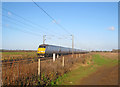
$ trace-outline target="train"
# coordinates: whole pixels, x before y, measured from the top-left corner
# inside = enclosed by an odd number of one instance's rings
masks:
[[[43,44],[39,45],[39,46],[37,50],[37,55],[40,57],[48,57],[53,55],[53,53],[54,53],[60,56],[61,55],[72,54],[72,48],[69,48],[60,46],[50,45],[46,44]],[[88,51],[77,49],[73,49],[74,53],[74,54],[81,53],[88,53]]]

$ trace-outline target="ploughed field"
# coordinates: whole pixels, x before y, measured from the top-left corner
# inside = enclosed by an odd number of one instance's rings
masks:
[[[43,86],[52,85],[62,85],[67,84],[71,85],[71,83],[70,82],[74,85],[81,83],[86,84],[83,80],[86,80],[87,78],[86,76],[90,74],[91,76],[92,74],[92,73],[100,67],[96,67],[99,66],[101,66],[107,63],[108,65],[111,63],[111,60],[114,62],[112,63],[116,65],[118,60],[117,61],[118,55],[117,53],[109,53],[111,52],[103,53],[105,52],[97,53],[77,54],[74,54],[73,58],[71,55],[64,55],[64,67],[63,64],[63,56],[61,56],[54,61],[54,63],[52,59],[41,61],[41,67],[40,72],[41,70],[41,74],[39,77],[38,72],[38,60],[33,59],[37,57],[36,52],[3,52],[2,59],[3,60],[7,60],[8,63],[8,60],[12,60],[13,62],[9,64],[8,64],[5,64],[5,61],[2,65],[2,84],[5,85],[45,85]],[[76,70],[80,67],[80,73],[77,71],[78,73],[79,74],[72,73],[74,74],[76,74],[72,76],[78,75],[77,76],[73,78],[74,77],[69,76],[68,80],[69,79],[73,79],[73,82],[71,81],[70,81],[66,82],[67,75],[69,75],[69,73],[75,72],[73,71]],[[109,62],[101,60],[101,57],[103,57],[109,60],[110,60]],[[22,59],[26,59],[25,61],[18,61],[16,64],[15,60],[19,60]],[[86,69],[87,66],[89,70],[86,71],[88,72],[82,72]],[[31,59],[31,61],[27,61],[27,57]],[[95,68],[95,70],[93,68],[92,70],[88,67]],[[74,81],[75,79],[76,83],[75,84]],[[82,79],[83,79],[82,82],[81,79]],[[88,74],[84,74],[85,73],[86,73]],[[82,76],[83,73],[84,75]],[[64,81],[65,80],[65,83]],[[88,82],[89,84],[89,81]]]

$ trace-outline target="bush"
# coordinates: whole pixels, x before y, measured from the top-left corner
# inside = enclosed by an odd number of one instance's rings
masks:
[[[51,85],[55,85],[57,81],[58,78],[58,81],[61,76],[65,76],[66,75],[65,73],[69,72],[71,67],[76,63],[83,63],[81,62],[86,61],[85,58],[89,56],[86,56],[90,54],[81,54],[81,57],[73,58],[70,56],[64,56],[65,65],[63,68],[62,63],[62,55],[61,58],[56,59],[55,63],[54,61],[53,63],[52,59],[44,61],[41,61],[41,76],[36,75],[39,73],[37,72],[38,66],[38,62],[34,61],[35,60],[31,61],[21,62],[12,64],[10,67],[7,66],[3,68],[2,72],[3,72],[2,76],[3,80],[3,85],[31,85],[41,85],[46,86]],[[5,68],[7,69],[4,69]]]

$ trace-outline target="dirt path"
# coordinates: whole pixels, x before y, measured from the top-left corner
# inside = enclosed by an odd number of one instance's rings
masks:
[[[60,84],[65,85],[118,85],[118,62],[117,57],[113,59],[112,58],[108,58],[108,57],[97,54],[94,54],[92,57],[92,62],[89,62],[89,60],[85,60],[88,62],[85,64],[79,65],[75,65],[78,67],[76,68],[70,72],[66,74],[66,77],[63,77],[61,81],[60,80]],[[84,65],[86,66],[83,66]]]
[[[110,67],[109,68],[104,66],[105,67],[102,67],[99,69],[94,73],[93,73],[90,75],[86,77],[79,81],[77,81],[77,84],[80,85],[117,85],[118,83],[118,66]]]

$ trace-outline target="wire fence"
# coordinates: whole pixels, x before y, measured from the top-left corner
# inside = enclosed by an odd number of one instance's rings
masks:
[[[18,62],[18,60],[16,63],[16,61],[4,63],[2,65],[2,78],[3,84],[7,85],[11,84],[15,84],[16,80],[18,82],[22,79],[23,80],[27,79],[24,77],[28,77],[32,75],[33,74],[37,73],[37,62],[35,61],[30,60],[32,61],[27,61],[25,60],[23,61]]]
[[[71,55],[67,56],[68,55],[64,56],[64,63],[63,60],[63,56],[60,57],[56,59],[57,60],[53,62],[53,60],[51,59],[43,61],[39,61],[41,62],[40,65],[40,77],[38,74],[38,60],[34,60],[34,59],[29,60],[17,61],[17,62],[13,60],[12,62],[3,63],[2,66],[2,84],[5,85],[50,85],[50,83],[56,79],[60,76],[61,76],[65,73],[69,71],[70,71],[71,66],[75,63],[77,62],[81,62],[81,63],[85,61],[86,60],[84,60],[87,55],[88,54],[75,54],[73,58],[72,59]]]

